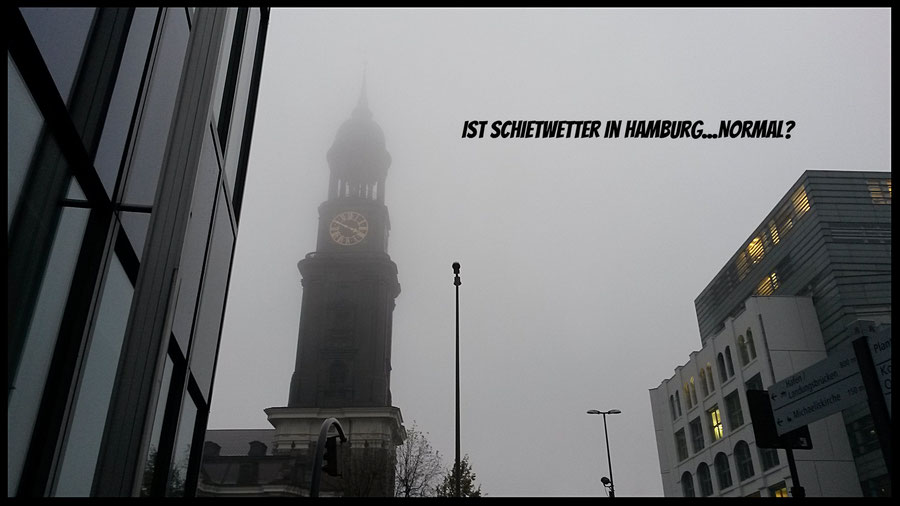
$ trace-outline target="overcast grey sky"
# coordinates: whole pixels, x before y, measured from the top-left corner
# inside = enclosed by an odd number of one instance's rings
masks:
[[[891,171],[891,21],[888,9],[562,9],[272,9],[249,169],[209,423],[209,428],[267,428],[264,408],[286,405],[295,358],[302,291],[296,263],[316,247],[317,207],[326,197],[328,182],[327,150],[358,99],[364,60],[367,64],[368,102],[393,158],[385,191],[392,224],[389,253],[398,266],[401,286],[393,321],[392,394],[408,427],[415,420],[450,466],[454,455],[454,292],[451,262],[460,261],[461,443],[485,492],[492,496],[605,496],[599,477],[608,474],[601,417],[585,415],[586,409],[621,409],[623,414],[607,418],[617,496],[663,495],[648,393],[701,346],[693,301],[805,169]],[[791,139],[461,139],[463,121],[472,120],[703,120],[708,130],[729,119],[795,120]]]

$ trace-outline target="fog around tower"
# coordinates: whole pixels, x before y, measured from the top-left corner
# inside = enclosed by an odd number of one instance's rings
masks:
[[[887,9],[272,9],[248,173],[210,413],[209,428],[268,428],[264,408],[286,405],[296,351],[302,289],[296,263],[316,247],[319,205],[329,196],[328,149],[357,106],[365,67],[368,109],[383,132],[390,161],[383,195],[390,214],[389,254],[398,267],[401,290],[393,316],[391,392],[408,426],[415,420],[450,465],[454,455],[454,291],[451,263],[460,261],[461,441],[484,492],[491,496],[604,496],[599,477],[608,475],[602,419],[584,414],[590,409],[623,411],[607,419],[617,496],[663,495],[648,393],[701,346],[693,301],[805,169],[891,171],[891,22]],[[613,120],[794,120],[791,139],[462,138],[466,120]]]

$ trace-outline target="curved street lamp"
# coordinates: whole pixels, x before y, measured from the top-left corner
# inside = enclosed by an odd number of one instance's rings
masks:
[[[611,462],[608,438],[608,434],[606,426],[606,415],[620,414],[621,410],[615,409],[604,411],[600,411],[592,408],[585,413],[595,415],[599,414],[603,415],[604,431],[606,440],[606,444],[609,472],[609,478],[604,477],[600,479],[604,486],[609,486],[609,497],[615,497],[614,486]]]

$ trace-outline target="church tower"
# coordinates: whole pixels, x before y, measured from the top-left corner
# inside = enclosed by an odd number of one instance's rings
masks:
[[[359,100],[349,119],[341,125],[327,154],[330,176],[327,198],[318,208],[319,221],[316,251],[307,254],[298,264],[303,287],[297,354],[287,407],[266,409],[269,420],[275,428],[274,453],[313,454],[322,422],[329,417],[337,418],[349,438],[342,451],[341,478],[323,477],[322,495],[393,496],[395,448],[406,438],[400,410],[392,406],[390,387],[392,318],[396,298],[400,292],[396,265],[387,253],[390,222],[385,200],[385,183],[392,156],[386,151],[384,135],[368,107],[364,84]]]

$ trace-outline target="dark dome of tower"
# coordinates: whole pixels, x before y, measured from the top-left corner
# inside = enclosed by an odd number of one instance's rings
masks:
[[[372,118],[372,113],[368,110],[364,94],[350,117],[339,127],[334,141],[327,154],[327,160],[332,171],[343,180],[352,180],[371,183],[382,181],[386,178],[386,172],[391,163],[391,157],[385,147],[385,139],[382,129]]]

